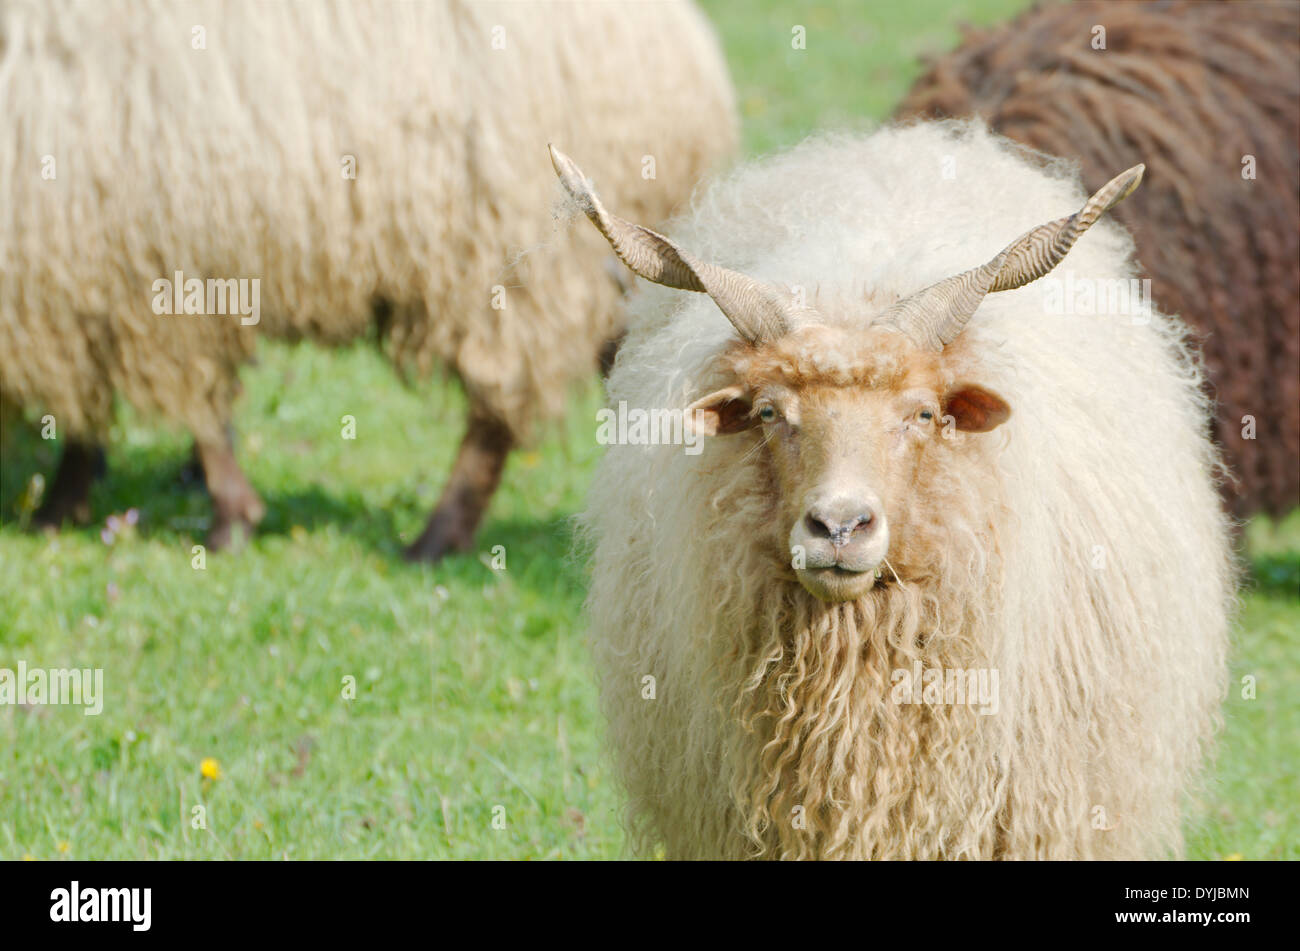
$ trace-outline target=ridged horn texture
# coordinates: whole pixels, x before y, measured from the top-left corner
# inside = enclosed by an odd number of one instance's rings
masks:
[[[921,345],[941,350],[960,334],[986,294],[1018,288],[1047,274],[1062,260],[1079,237],[1105,213],[1133,192],[1141,181],[1146,166],[1139,164],[1118,175],[1094,194],[1077,213],[1032,229],[1019,237],[988,263],[936,283],[891,305],[871,325],[903,332]]]
[[[645,279],[665,286],[708,294],[742,337],[753,344],[775,339],[791,331],[798,321],[798,306],[788,292],[737,272],[698,260],[662,235],[607,212],[582,170],[566,155],[550,145],[551,160],[562,185],[610,244],[617,255],[632,271]]]

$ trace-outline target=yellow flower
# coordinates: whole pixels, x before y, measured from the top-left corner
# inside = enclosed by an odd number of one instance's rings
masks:
[[[219,762],[215,758],[208,757],[201,760],[200,769],[201,774],[205,779],[214,780],[221,778],[221,770]]]
[[[1233,854],[1226,855],[1223,860],[1226,861],[1242,861],[1243,857],[1241,853],[1231,853]]]
[[[35,861],[35,857],[29,853],[24,853],[21,860],[26,862]]]
[[[59,853],[64,854],[68,852],[70,848],[70,844],[66,841],[60,841],[57,845],[57,849]]]

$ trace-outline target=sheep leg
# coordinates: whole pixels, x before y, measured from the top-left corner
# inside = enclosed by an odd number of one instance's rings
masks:
[[[233,443],[228,435],[216,441],[196,441],[196,447],[207,487],[213,503],[213,519],[206,542],[208,549],[217,550],[229,548],[237,532],[246,539],[265,514],[265,507],[241,470],[234,456]]]
[[[189,485],[201,483],[207,484],[199,445],[197,439],[192,446],[190,457],[182,466],[178,474],[178,478],[182,485]],[[230,446],[235,446],[235,434],[233,425],[227,424],[224,429],[225,436]]]
[[[598,357],[598,367],[602,378],[607,379],[612,369],[619,350],[626,336],[626,331],[622,331],[606,340],[600,350]]]
[[[483,411],[471,409],[467,429],[447,483],[440,499],[420,537],[404,551],[407,560],[435,562],[450,552],[468,551],[472,548],[476,531],[484,512],[499,484],[508,454],[514,441],[508,428]]]
[[[94,481],[106,472],[105,454],[102,448],[96,444],[69,439],[62,453],[57,471],[49,492],[33,519],[37,525],[58,528],[66,519],[78,524],[90,522],[89,492]]]
[[[197,443],[192,448],[190,456],[182,466],[178,474],[178,480],[182,485],[189,486],[204,481],[205,477]]]

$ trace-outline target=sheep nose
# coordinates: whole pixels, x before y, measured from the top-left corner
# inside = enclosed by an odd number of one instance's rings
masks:
[[[874,529],[878,521],[871,506],[858,499],[840,498],[811,507],[806,515],[806,526],[813,537],[828,539],[835,548],[842,547],[852,541],[867,537]]]

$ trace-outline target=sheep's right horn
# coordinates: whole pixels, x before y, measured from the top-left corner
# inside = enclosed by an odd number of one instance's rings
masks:
[[[800,309],[792,296],[782,289],[764,283],[737,272],[698,260],[662,235],[607,212],[591,185],[577,165],[565,154],[550,145],[551,160],[563,186],[610,244],[620,259],[634,272],[645,279],[665,286],[708,294],[743,338],[753,344],[775,339],[794,329]]]
[[[1146,166],[1139,164],[1118,175],[1096,192],[1076,214],[1041,225],[1022,235],[987,263],[934,284],[891,305],[871,324],[905,333],[921,344],[940,350],[960,334],[986,294],[1018,288],[1047,274],[1063,259],[1079,237],[1103,215],[1134,191],[1141,181]]]

